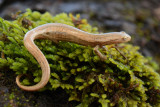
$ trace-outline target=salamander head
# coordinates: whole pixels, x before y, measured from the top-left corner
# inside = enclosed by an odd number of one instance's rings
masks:
[[[119,32],[122,33],[122,42],[127,42],[131,40],[131,36],[130,36],[126,33],[123,31]]]
[[[113,33],[113,34],[109,40],[110,41],[106,41],[106,44],[110,45],[111,44],[116,44],[123,43],[127,42],[131,40],[131,36],[130,36],[126,33],[123,31],[119,32],[117,32]]]
[[[96,38],[95,37],[93,42],[91,42],[90,46],[94,46],[93,47],[97,45],[101,46],[115,44],[123,43],[127,42],[131,40],[131,36],[130,36],[126,33],[123,31],[119,32],[114,32],[101,34],[104,36],[97,35]]]

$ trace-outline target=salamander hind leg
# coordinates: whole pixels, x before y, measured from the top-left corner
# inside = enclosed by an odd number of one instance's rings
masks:
[[[99,49],[99,45],[95,46],[93,50],[94,50],[94,51],[99,57],[102,61],[106,60],[108,58],[106,56],[101,53],[98,49]]]
[[[42,36],[43,34],[42,39],[47,38],[50,40],[51,40],[56,44],[60,43],[58,42],[60,41],[54,38],[48,38],[49,36],[48,35],[50,34],[43,33]]]
[[[52,41],[57,44],[59,43],[59,40],[53,39]]]

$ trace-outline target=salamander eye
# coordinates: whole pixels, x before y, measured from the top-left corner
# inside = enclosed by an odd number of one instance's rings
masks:
[[[127,36],[124,36],[123,39],[124,40],[126,41],[128,38]]]
[[[128,34],[123,31],[121,31],[122,35],[124,36],[121,38],[125,41],[129,41],[131,38]]]
[[[49,33],[51,32],[46,32],[47,35],[51,34]]]

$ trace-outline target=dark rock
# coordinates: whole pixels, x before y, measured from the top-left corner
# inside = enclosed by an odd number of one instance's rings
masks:
[[[119,20],[106,20],[103,22],[103,26],[109,28],[109,29],[113,28],[117,28],[120,29],[122,25],[123,22]]]
[[[0,0],[0,6],[3,4],[4,0]]]
[[[160,7],[159,7],[155,9],[154,8],[154,13],[159,20],[160,20]]]
[[[122,29],[126,32],[130,34],[135,34],[136,32],[136,25],[133,23],[128,22],[124,22],[122,25]]]
[[[59,8],[60,10],[60,11],[69,13],[69,12],[73,13],[77,12],[78,13],[82,13],[86,8],[86,4],[83,2],[79,2],[73,3],[75,2],[71,3],[64,3],[60,4]]]

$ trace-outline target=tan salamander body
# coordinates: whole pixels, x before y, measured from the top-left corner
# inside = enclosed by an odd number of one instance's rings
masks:
[[[63,41],[71,42],[86,46],[90,46],[93,47],[98,46],[103,47],[101,46],[112,44],[116,44],[130,41],[131,37],[127,34],[124,32],[115,32],[100,34],[96,34],[88,33],[73,27],[68,25],[57,23],[47,23],[49,24],[42,25],[35,28],[26,33],[26,34],[24,38],[24,44],[25,46],[28,50],[36,59],[40,65],[42,70],[42,74],[41,81],[35,85],[31,86],[27,86],[21,85],[19,80],[20,80],[21,75],[18,75],[16,79],[16,82],[19,87],[24,90],[29,91],[34,91],[38,90],[42,88],[48,83],[50,76],[50,69],[49,64],[47,60],[43,54],[38,47],[34,44],[34,40],[37,39],[48,39],[54,41],[54,42]]]

